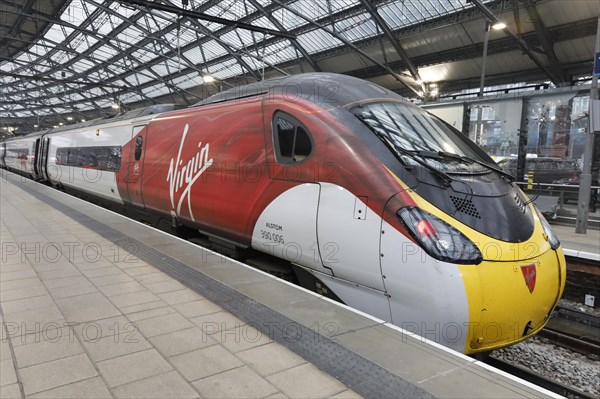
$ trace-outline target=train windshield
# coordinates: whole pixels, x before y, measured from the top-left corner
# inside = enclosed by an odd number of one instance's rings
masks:
[[[492,170],[493,162],[486,154],[458,132],[439,119],[416,107],[394,102],[380,102],[360,105],[351,110],[357,117],[392,148],[396,151],[403,163],[412,165],[425,163],[438,170],[450,173],[466,174],[477,173],[487,173]]]

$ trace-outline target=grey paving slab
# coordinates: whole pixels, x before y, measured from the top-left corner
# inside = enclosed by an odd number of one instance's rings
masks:
[[[273,343],[249,349],[236,354],[241,359],[254,370],[260,374],[266,376],[296,367],[307,362],[305,359],[275,343]]]
[[[188,381],[193,381],[213,375],[242,366],[244,364],[240,360],[228,351],[219,345],[215,345],[171,357],[169,360],[184,378]]]
[[[165,356],[170,357],[214,345],[217,343],[211,338],[205,334],[199,328],[195,327],[149,338],[152,344]]]
[[[132,281],[114,284],[108,285],[102,285],[97,288],[105,295],[109,297],[117,295],[127,294],[128,293],[142,291],[147,290],[144,286],[139,283],[132,280]]]
[[[334,378],[324,373],[311,364],[307,363],[281,372],[270,375],[266,379],[287,396],[291,398],[322,398],[332,396],[347,390],[347,387]]]
[[[4,315],[4,319],[5,323],[10,323],[13,325],[21,326],[19,328],[18,334],[24,334],[28,331],[36,330],[36,326],[38,330],[48,323],[55,322],[64,322],[64,318],[57,306],[53,305],[42,309],[37,309],[7,314]]]
[[[36,272],[46,272],[58,270],[61,270],[65,268],[70,266],[70,262],[66,259],[62,259],[59,261],[53,262],[37,263],[33,263],[33,267]]]
[[[219,312],[207,314],[190,319],[195,325],[199,327],[208,334],[214,334],[222,331],[234,329],[239,329],[246,324],[245,322],[225,311],[219,311]]]
[[[24,270],[8,272],[4,273],[0,273],[0,281],[9,281],[28,278],[37,277],[37,273],[30,267]]]
[[[134,279],[127,275],[122,273],[118,274],[114,274],[96,277],[93,277],[88,280],[98,287],[103,286],[117,284],[121,283],[134,282]]]
[[[11,385],[17,383],[17,379],[15,370],[14,365],[11,358],[4,360],[0,361],[0,386],[6,386]]]
[[[43,287],[42,282],[36,277],[0,282],[0,292],[6,290],[13,290],[34,287]]]
[[[132,328],[129,332],[122,331],[121,334],[108,335],[110,336],[97,339],[95,338],[82,342],[89,356],[94,362],[98,362],[149,349],[152,347],[146,339]]]
[[[204,315],[218,312],[224,310],[213,302],[206,300],[198,300],[196,301],[173,305],[174,308],[183,315],[188,318],[193,318]]]
[[[138,281],[143,284],[150,284],[160,282],[167,281],[171,280],[169,276],[161,272],[158,272],[154,271],[153,273],[137,275],[135,278]]]
[[[56,302],[60,309],[64,312],[76,309],[103,306],[112,306],[111,302],[101,293],[97,292],[95,293],[85,294],[61,299],[57,299]]]
[[[92,261],[84,259],[80,260],[73,260],[72,262],[76,268],[83,272],[83,271],[99,269],[109,268],[114,266],[114,264],[104,258],[100,258],[102,259],[97,261],[96,260]]]
[[[252,370],[246,366],[238,368],[196,381],[193,384],[198,390],[203,397],[212,398],[221,398],[225,399],[232,398],[256,398],[268,396],[277,393],[278,389]]]
[[[203,297],[188,289],[183,289],[174,291],[158,294],[161,299],[170,305],[174,305],[182,303],[190,302],[202,299],[204,299]]]
[[[153,349],[143,351],[130,354],[97,363],[97,366],[104,379],[110,387],[114,387],[171,371],[172,367],[167,362],[157,351]]]
[[[351,390],[347,390],[340,393],[330,397],[332,399],[359,399],[363,397]]]
[[[130,314],[163,307],[170,306],[161,300],[157,300],[159,301],[150,302],[132,306],[124,307],[120,309],[122,313],[126,314]]]
[[[63,322],[51,322],[41,325],[34,326],[34,328],[30,329],[26,326],[16,325],[7,325],[8,329],[8,335],[11,345],[14,347],[36,343],[40,343],[44,341],[55,342],[61,339],[71,339],[68,337],[73,335],[73,330],[69,330],[70,327]]]
[[[278,392],[272,395],[267,396],[266,398],[271,399],[287,399],[288,397],[282,393],[280,392]]]
[[[74,334],[68,334],[68,330],[61,330],[61,334],[51,334],[48,332],[42,335],[39,341],[22,345],[14,346],[13,348],[16,361],[18,367],[22,368],[79,354],[84,352],[83,348]]]
[[[1,330],[0,335],[0,361],[5,360],[11,359],[12,358],[12,354],[10,349],[8,337],[7,337],[5,332]],[[3,329],[2,323],[0,321],[0,329]]]
[[[10,385],[0,386],[0,398],[5,399],[18,399],[23,398],[19,385],[16,383]]]
[[[160,282],[156,283],[146,284],[146,288],[155,294],[162,294],[168,292],[181,290],[186,288],[182,284],[175,280],[167,280],[169,281]]]
[[[104,305],[85,307],[80,307],[66,310],[62,310],[66,321],[73,323],[80,323],[99,320],[120,315],[121,314],[114,306],[110,305],[102,304]]]
[[[119,308],[122,308],[141,304],[150,302],[154,302],[160,299],[160,298],[149,291],[145,290],[144,291],[132,292],[124,294],[116,295],[110,297],[110,301]]]
[[[27,396],[32,394],[86,379],[96,376],[97,374],[96,370],[85,354],[81,354],[73,356],[20,369],[19,371],[24,391]]]
[[[87,278],[81,275],[73,277],[67,277],[48,280],[44,281],[43,283],[48,289],[62,287],[81,285],[85,285],[89,282]]]
[[[143,266],[138,266],[130,268],[125,269],[124,272],[133,277],[146,275],[151,274],[155,274],[157,269],[153,267],[148,265],[141,265]],[[158,281],[154,281],[154,283],[159,282],[163,282],[167,280],[160,280]],[[153,283],[151,280],[148,284]]]
[[[134,331],[136,326],[129,321],[128,319],[121,315],[90,321],[76,322],[71,327],[72,329],[82,341],[92,341],[104,337],[118,337],[123,334],[127,335]]]
[[[169,306],[164,306],[166,307],[161,307],[142,311],[133,313],[127,314],[127,318],[133,322],[165,315],[177,312],[173,308]]]
[[[67,277],[72,277],[81,275],[80,271],[73,266],[65,266],[57,270],[38,272],[37,274],[41,280],[61,279]]]
[[[112,398],[111,392],[109,390],[106,385],[100,377],[94,377],[82,381],[76,382],[63,386],[48,390],[29,396],[30,398],[59,399],[108,399]]]
[[[62,286],[58,287],[48,288],[48,290],[54,299],[59,299],[88,294],[97,293],[98,291],[96,287],[92,283],[87,282],[74,285]]]
[[[166,373],[151,377],[138,381],[123,385],[113,389],[115,398],[154,398],[158,399],[167,398],[199,398],[199,395],[176,371]]]
[[[106,267],[89,269],[85,269],[81,270],[81,273],[85,275],[85,276],[89,278],[106,276],[113,275],[121,275],[123,272],[118,268],[114,266],[110,266]]]
[[[264,333],[254,328],[248,324],[228,330],[222,330],[218,333],[210,335],[212,338],[233,353],[235,353],[259,346],[265,345],[273,342],[272,338],[266,333]]]
[[[2,301],[2,309],[5,314],[45,308],[48,307],[54,306],[54,303],[50,295],[44,294],[46,295],[32,297],[21,299],[9,301]],[[44,290],[39,292],[45,292],[45,288]]]
[[[3,263],[0,268],[0,274],[4,274],[11,273],[35,270],[32,265],[28,262],[23,262],[21,263],[9,264],[5,264]]]
[[[147,337],[152,337],[168,333],[193,327],[192,323],[178,313],[172,313],[170,314],[164,315],[137,321],[136,324],[141,332]]]

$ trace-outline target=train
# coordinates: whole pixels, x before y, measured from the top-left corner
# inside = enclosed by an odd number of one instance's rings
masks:
[[[0,142],[0,162],[3,168],[124,210],[150,216],[171,228],[192,230],[221,248],[259,253],[282,262],[300,285],[402,328],[408,333],[424,337],[465,354],[483,353],[528,339],[543,328],[564,290],[566,269],[561,243],[535,205],[482,149],[453,127],[388,89],[358,78],[330,73],[305,73],[232,88],[182,110],[158,105],[113,117],[37,132]]]

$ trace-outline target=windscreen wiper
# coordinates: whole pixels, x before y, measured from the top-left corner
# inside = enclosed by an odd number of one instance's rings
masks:
[[[399,154],[406,155],[438,177],[443,181],[445,186],[450,186],[450,183],[455,179],[425,162],[418,159],[418,152],[407,150],[394,143],[384,134],[378,131],[366,121],[364,117],[359,114],[355,114],[357,118],[375,134],[388,148],[405,167],[409,167]]]
[[[501,169],[493,166],[485,162],[474,159],[464,155],[460,155],[442,151],[437,152],[438,156],[446,158],[455,159],[464,161],[468,163],[474,163],[489,169],[490,170],[494,171],[502,176],[506,178],[511,182],[515,182],[515,178]]]

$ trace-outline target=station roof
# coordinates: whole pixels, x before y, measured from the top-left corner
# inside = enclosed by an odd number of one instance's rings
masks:
[[[485,31],[488,24],[501,20],[508,26],[503,30],[490,30],[486,64],[486,86],[542,84],[561,86],[591,76],[599,7],[597,1],[533,0],[330,0],[120,0],[3,0],[0,13],[0,126],[20,133],[86,119],[91,119],[143,106],[167,102],[185,107],[227,88],[283,75],[314,71],[337,72],[371,80],[408,97],[430,101],[441,94],[479,89]]]

